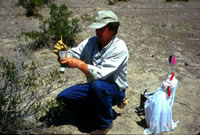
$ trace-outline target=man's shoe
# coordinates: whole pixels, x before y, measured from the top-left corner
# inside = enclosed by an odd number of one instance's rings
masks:
[[[113,127],[113,123],[111,123],[109,127],[107,129],[103,130],[98,130],[98,129],[91,132],[90,135],[106,135],[111,128]]]

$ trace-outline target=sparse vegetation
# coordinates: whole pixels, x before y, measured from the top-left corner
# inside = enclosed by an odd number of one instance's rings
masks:
[[[111,5],[115,4],[119,1],[123,1],[126,2],[130,0],[108,0],[108,3]]]
[[[39,122],[36,122],[40,116],[47,112],[56,105],[55,99],[46,99],[49,94],[53,91],[61,87],[68,79],[62,79],[59,72],[55,69],[51,69],[48,73],[40,73],[36,65],[33,60],[29,60],[33,62],[28,62],[23,60],[31,49],[41,48],[45,46],[50,47],[50,42],[55,42],[60,39],[61,34],[64,42],[68,45],[73,45],[74,43],[75,34],[80,31],[79,24],[78,26],[79,19],[72,18],[72,14],[65,5],[58,6],[53,3],[50,6],[50,17],[45,20],[43,20],[39,31],[33,30],[35,31],[21,33],[20,39],[30,39],[33,41],[26,44],[21,44],[16,47],[16,51],[17,55],[16,61],[11,61],[3,57],[0,57],[0,97],[0,133],[24,133],[28,129],[32,130],[37,127]],[[36,121],[32,124],[29,124],[31,120]]]
[[[26,16],[28,17],[33,16],[37,16],[38,14],[39,7],[43,6],[45,4],[49,4],[47,3],[51,2],[51,0],[18,0],[17,5],[19,6],[23,6],[21,7],[25,8],[26,12]]]
[[[67,45],[72,46],[74,45],[76,34],[77,33],[81,31],[78,22],[79,24],[79,20],[75,18],[72,18],[72,12],[68,10],[67,6],[64,5],[58,6],[55,4],[51,4],[50,7],[50,17],[51,18],[47,19],[47,23],[49,27],[48,28],[49,33],[53,36],[53,39],[57,41],[60,37],[62,34],[63,40]]]
[[[190,0],[166,0],[166,2],[178,1],[182,1],[187,2]]]
[[[44,99],[48,97],[46,96],[56,89],[62,86],[62,84],[67,80],[62,80],[59,72],[55,69],[53,69],[48,73],[43,74],[37,71],[37,65],[33,62],[25,64],[23,60],[19,58],[16,62],[12,62],[4,57],[0,57],[0,115],[0,133],[23,133],[24,130],[33,129],[38,125],[34,124],[30,124],[30,119],[28,122],[26,119],[31,117],[31,120],[37,120],[37,117],[46,111],[51,107],[55,105],[55,99],[54,102],[47,101],[49,102],[44,102]],[[24,52],[21,49],[18,53]]]
[[[185,24],[187,23],[183,24],[172,24],[171,27],[177,31],[179,32],[183,32],[192,31],[193,29],[191,25],[189,24]]]
[[[83,14],[82,16],[81,14],[81,19],[83,22],[87,22],[88,25],[92,23],[93,21],[93,17],[87,14]]]
[[[81,31],[81,30],[78,23],[79,23],[79,20],[75,18],[72,18],[72,12],[68,10],[67,6],[64,5],[58,6],[54,3],[51,3],[50,6],[50,16],[48,19],[44,20],[40,26],[40,31],[35,31],[21,33],[20,38],[25,37],[23,36],[30,38],[34,40],[32,48],[35,49],[45,47],[45,46],[50,47],[50,43],[54,43],[60,39],[60,38],[62,34],[63,40],[63,42],[69,46],[74,46],[75,42],[76,34]]]

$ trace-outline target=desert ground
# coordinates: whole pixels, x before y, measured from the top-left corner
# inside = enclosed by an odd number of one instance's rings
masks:
[[[163,134],[200,134],[200,46],[200,0],[190,0],[186,2],[179,1],[167,2],[164,0],[130,0],[126,2],[120,1],[113,5],[109,5],[107,0],[53,0],[58,4],[66,4],[70,11],[72,11],[74,16],[79,18],[83,15],[93,16],[97,10],[106,9],[112,10],[118,15],[121,25],[117,36],[125,41],[129,50],[128,78],[129,82],[129,86],[127,90],[126,95],[129,100],[128,104],[124,109],[120,109],[114,106],[113,109],[116,115],[113,121],[114,125],[108,134],[143,134],[145,126],[144,116],[138,116],[135,112],[135,108],[139,105],[140,95],[144,90],[153,91],[160,85],[162,81],[166,79],[168,72],[168,57],[175,54],[176,60],[176,64],[173,70],[180,86],[176,89],[175,100],[173,107],[173,121],[180,120],[178,126],[172,131]],[[22,7],[15,6],[15,1],[11,0],[0,0],[0,55],[9,58],[13,57],[13,53],[18,43],[17,35],[23,32],[34,30],[39,28],[39,19],[34,17],[26,17]],[[87,134],[88,131],[84,125],[85,121],[81,121],[81,124],[73,124],[73,118],[70,122],[49,126],[40,132],[54,134]],[[56,56],[50,49],[42,49],[32,54],[32,58],[37,61],[38,67],[42,70],[47,70],[53,67],[59,67]],[[63,77],[70,77],[69,82],[63,87],[67,87],[73,84],[80,83],[85,81],[85,76],[78,70],[67,69]],[[82,32],[79,33],[79,37],[76,42],[80,41],[95,34],[95,30],[87,28],[88,22],[81,21]],[[45,7],[39,12],[44,16],[48,15],[49,8]],[[50,95],[53,99],[63,89],[58,89]]]

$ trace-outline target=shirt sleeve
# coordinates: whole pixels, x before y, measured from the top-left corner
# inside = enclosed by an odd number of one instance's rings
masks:
[[[68,57],[73,57],[78,59],[82,59],[80,58],[83,52],[83,50],[88,41],[88,39],[87,39],[82,42],[76,47],[72,48],[68,50]]]
[[[105,80],[114,72],[118,70],[123,70],[123,64],[127,62],[128,58],[128,51],[125,47],[124,49],[122,48],[118,48],[110,52],[110,55],[109,55],[102,60],[101,63],[101,64],[94,66],[96,65],[88,65],[89,75],[90,73],[90,80],[92,75],[93,79],[93,80],[102,79],[100,80]]]

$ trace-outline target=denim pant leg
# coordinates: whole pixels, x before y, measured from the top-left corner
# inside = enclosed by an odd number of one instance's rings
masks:
[[[56,100],[60,102],[64,102],[64,104],[69,106],[73,106],[74,108],[79,105],[85,101],[87,101],[89,88],[89,84],[85,83],[87,84],[78,84],[65,89],[61,92],[58,95],[56,99]]]
[[[115,105],[122,100],[125,96],[125,94],[118,88],[116,84],[110,83],[103,81],[98,80],[96,81],[91,83],[90,88],[90,97],[92,101],[94,108],[96,112],[97,120],[96,118],[97,124],[97,128],[102,130],[107,129],[110,125],[113,119],[112,105]]]

